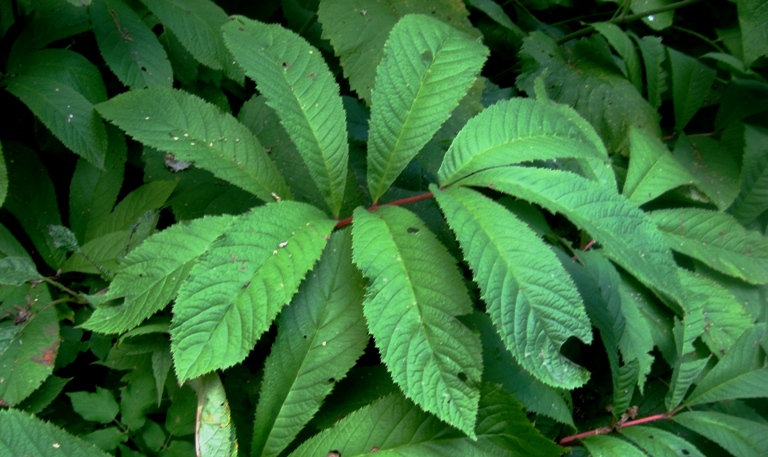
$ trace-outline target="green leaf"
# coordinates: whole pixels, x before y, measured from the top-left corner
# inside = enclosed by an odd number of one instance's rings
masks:
[[[6,199],[8,191],[9,182],[6,164],[5,163],[5,159],[2,150],[2,144],[0,144],[0,207],[2,207]]]
[[[31,258],[26,256],[22,257],[9,256],[0,259],[0,285],[20,286],[26,282],[43,278],[38,272],[35,265]]]
[[[640,60],[632,42],[628,34],[621,30],[619,26],[615,24],[606,22],[589,24],[593,27],[606,39],[624,61],[626,75],[630,82],[635,86],[638,91],[642,90],[643,84]]]
[[[60,342],[59,331],[59,323],[55,308],[46,305],[52,301],[47,287],[39,285],[34,288],[28,285],[17,287],[3,286],[4,298],[0,311],[4,315],[7,311],[12,315],[6,320],[0,321],[0,377],[3,381],[0,385],[0,403],[12,406],[16,405],[35,391],[52,373]]]
[[[51,375],[44,381],[42,385],[17,406],[18,408],[32,414],[37,414],[42,411],[56,399],[67,384],[72,378],[63,378],[53,375]]]
[[[716,412],[698,411],[692,411],[675,415],[672,419],[679,424],[696,432],[718,444],[737,457],[750,457],[768,454],[768,425]]]
[[[448,150],[438,173],[440,184],[444,186],[457,182],[476,172],[489,168],[506,166],[527,161],[566,158],[585,158],[594,159],[607,164],[608,156],[604,146],[591,127],[587,124],[570,108],[527,98],[516,98],[495,104],[470,120],[459,133]]]
[[[760,284],[768,282],[768,238],[755,231],[747,230],[730,215],[702,209],[688,208],[653,211],[649,216],[657,225],[672,249],[697,259],[712,268],[728,275],[740,278],[752,284]]]
[[[683,300],[675,266],[670,250],[666,247],[660,233],[646,215],[611,188],[567,172],[535,168],[508,167],[478,173],[465,180],[462,184],[489,187],[540,205],[554,213],[562,213],[580,228],[586,231],[603,247],[606,256],[630,272],[647,285],[670,295],[679,301]]]
[[[474,385],[480,381],[482,368],[480,339],[454,317],[471,313],[471,303],[455,260],[419,218],[412,213],[399,207],[382,207],[373,214],[359,207],[354,213],[353,233],[353,261],[370,280],[364,304],[364,313],[371,333],[389,372],[405,394],[420,406],[473,438],[479,393]]]
[[[567,57],[553,39],[538,31],[532,33],[525,39],[520,52],[523,63],[523,73],[517,78],[516,85],[532,96],[536,78],[543,75],[548,95],[554,101],[571,106],[594,127],[609,151],[627,151],[629,146],[628,137],[630,127],[635,126],[660,136],[658,112],[646,102],[631,82],[627,80],[615,63],[614,58],[604,40],[598,36],[580,40]]]
[[[172,153],[176,159],[194,162],[197,166],[212,172],[215,176],[230,182],[266,201],[271,201],[273,194],[283,198],[290,198],[290,194],[278,171],[262,146],[246,127],[238,122],[230,115],[197,97],[182,91],[164,88],[151,88],[123,93],[98,106],[99,113],[139,141],[154,148]]]
[[[83,159],[78,160],[69,189],[69,226],[77,239],[84,243],[94,238],[94,233],[98,230],[101,223],[111,212],[117,200],[122,185],[127,152],[126,142],[123,134],[116,127],[111,126],[107,128],[109,151],[105,158],[102,170]]]
[[[673,371],[668,392],[665,401],[667,411],[671,411],[678,407],[691,385],[706,367],[709,360],[708,358],[701,358],[696,354],[693,343],[703,332],[705,325],[702,313],[697,310],[687,313],[682,323],[675,318],[675,324],[673,331],[676,347],[676,359],[673,365]]]
[[[34,4],[34,12],[24,24],[22,31],[14,41],[8,58],[9,68],[22,59],[51,43],[86,32],[91,28],[87,8],[74,7],[63,2],[44,2]]]
[[[89,61],[80,55],[70,51],[58,50],[47,50],[38,52],[21,61],[18,65],[31,71],[19,71],[17,75],[7,80],[7,90],[22,101],[45,126],[68,148],[98,167],[102,167],[107,147],[107,133],[104,125],[94,109],[94,104],[103,100],[103,83],[98,72]],[[94,90],[85,90],[89,82],[93,83]],[[37,64],[41,61],[47,61],[47,65]],[[82,67],[87,69],[83,72],[77,70]]]
[[[768,396],[768,368],[764,367],[761,348],[754,342],[762,340],[766,333],[765,324],[745,330],[737,341],[715,366],[698,384],[684,402],[685,406],[694,406],[702,404],[744,398],[758,398]]]
[[[112,422],[116,417],[119,411],[119,406],[112,393],[108,390],[97,386],[95,393],[83,392],[68,392],[66,395],[70,398],[73,410],[87,421],[102,423],[104,424]]]
[[[635,295],[635,291],[622,279],[619,283],[618,292],[621,298],[621,311],[624,317],[625,325],[624,331],[619,340],[618,347],[626,364],[636,360],[638,363],[637,384],[642,394],[646,377],[649,373],[655,358],[650,354],[654,346],[652,330],[653,325],[643,314],[638,302],[640,298]]]
[[[218,375],[211,373],[191,381],[190,383],[195,390],[198,398],[197,411],[197,420],[195,426],[195,446],[197,455],[206,456],[237,456],[237,440],[225,391]]]
[[[483,386],[478,412],[477,425],[475,429],[476,441],[469,438],[429,414],[423,412],[417,406],[398,394],[389,395],[349,415],[330,428],[304,442],[290,457],[297,457],[326,455],[331,448],[344,457],[381,453],[385,455],[409,455],[431,457],[450,455],[473,456],[498,455],[536,457],[558,457],[564,450],[542,436],[528,421],[514,397],[498,388]]]
[[[177,377],[181,382],[219,368],[225,368],[242,361],[284,305],[290,301],[304,276],[320,256],[328,235],[336,224],[319,210],[306,204],[285,201],[259,207],[247,214],[238,217],[225,233],[211,245],[206,256],[194,266],[181,286],[173,309],[172,350]]]
[[[584,445],[587,449],[591,457],[647,457],[647,454],[626,440],[614,436],[604,435],[597,435],[588,437],[582,441]]]
[[[401,172],[448,118],[475,80],[489,52],[482,44],[450,26],[430,17],[422,15],[407,15],[392,28],[384,49],[384,55],[377,69],[375,86],[371,98],[372,107],[368,145],[368,185],[373,202],[377,202]]]
[[[467,3],[473,7],[485,13],[488,17],[509,30],[513,32],[518,39],[522,39],[526,33],[509,18],[500,5],[493,0],[468,0]]]
[[[101,54],[108,66],[123,84],[133,89],[157,86],[171,87],[173,82],[172,68],[164,49],[153,32],[132,9],[120,0],[106,0],[94,3],[89,9],[94,34]]]
[[[631,154],[629,168],[622,193],[635,204],[640,205],[656,198],[667,191],[683,185],[694,184],[696,180],[672,155],[667,148],[659,139],[648,132],[632,127],[629,133]]]
[[[108,455],[92,445],[47,422],[41,420],[32,415],[14,409],[0,410],[0,421],[4,426],[0,428],[0,454],[17,456],[28,455],[43,457],[58,457],[65,455],[84,457],[108,457]]]
[[[643,426],[624,427],[620,433],[631,440],[639,447],[647,452],[649,456],[658,457],[679,457],[683,456],[700,457],[706,456],[692,444],[679,436],[659,428]]]
[[[589,344],[592,340],[591,325],[584,310],[584,306],[573,282],[548,246],[543,243],[526,225],[498,204],[469,189],[453,188],[441,192],[433,185],[432,190],[449,224],[455,233],[467,261],[472,270],[474,279],[479,285],[492,320],[506,346],[524,368],[544,383],[557,387],[574,388],[586,382],[589,373],[560,354],[560,348],[569,337],[575,337]]]
[[[742,183],[741,190],[737,198],[729,210],[738,220],[744,224],[751,222],[768,208],[768,145],[768,129],[745,124],[743,128],[744,142],[743,162],[741,171]]]
[[[101,429],[82,435],[82,439],[97,446],[104,451],[111,452],[115,450],[119,444],[127,442],[129,438],[128,434],[117,427],[109,427],[107,428]]]
[[[661,106],[662,100],[662,95],[668,90],[667,85],[668,75],[663,64],[666,60],[666,52],[664,47],[661,42],[661,37],[653,36],[645,36],[639,39],[636,35],[630,34],[640,49],[645,69],[645,79],[648,103],[656,110]]]
[[[757,59],[768,54],[768,33],[765,26],[768,21],[768,4],[763,0],[736,0],[738,12],[739,23],[741,30],[741,43],[744,56],[744,63],[746,67],[750,67]]]
[[[265,363],[260,399],[255,415],[254,434],[251,451],[251,456],[276,456],[286,448],[317,411],[338,380],[343,378],[363,352],[368,341],[368,334],[363,313],[363,279],[351,260],[351,237],[349,231],[334,233],[322,257],[289,306],[284,308],[278,319],[278,336]]]
[[[147,212],[160,209],[168,199],[176,186],[176,181],[152,181],[134,190],[116,205],[113,211],[101,221],[99,225],[91,232],[93,238],[119,231],[132,229]]]
[[[176,295],[182,283],[188,276],[197,259],[206,252],[214,241],[226,231],[233,221],[231,216],[204,218],[177,224],[149,238],[126,257],[110,286],[108,298],[126,297],[121,305],[108,304],[97,308],[82,327],[94,331],[105,333],[121,333],[131,329],[153,314],[167,305]]]
[[[703,64],[694,58],[679,52],[671,48],[667,48],[671,72],[672,90],[676,130],[682,130],[688,123],[701,106],[709,92],[716,75],[716,71]]]
[[[347,176],[348,148],[345,116],[338,85],[319,51],[298,35],[277,24],[266,24],[237,15],[222,28],[226,44],[248,76],[256,81],[258,90],[266,97],[268,105],[276,111],[282,123],[308,168],[309,172],[334,216],[338,216],[342,204]]]
[[[467,18],[469,14],[463,1],[459,0],[390,0],[383,2],[376,0],[328,0],[320,2],[317,16],[323,27],[323,38],[330,40],[336,54],[340,59],[344,75],[349,81],[350,87],[371,106],[371,93],[374,83],[376,71],[384,52],[384,45],[394,25],[407,14],[428,14],[464,32],[474,36],[479,35],[472,27]]]
[[[184,48],[199,62],[206,66],[215,70],[224,70],[229,77],[242,84],[242,74],[232,62],[231,56],[226,49],[220,30],[221,26],[228,21],[228,14],[211,0],[140,0],[144,5],[172,32]]]

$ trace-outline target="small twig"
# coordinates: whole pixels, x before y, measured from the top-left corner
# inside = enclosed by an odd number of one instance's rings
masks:
[[[604,434],[608,434],[619,429],[641,424],[648,423],[660,420],[668,419],[677,412],[677,409],[667,413],[658,414],[638,419],[603,427],[569,436],[562,438],[559,442],[560,445],[564,445],[573,441],[580,440],[592,436]]]
[[[428,199],[433,197],[433,195],[430,191],[426,193],[417,195],[397,200],[380,205],[378,203],[374,203],[368,210],[370,212],[376,211],[379,207],[384,206],[399,206],[419,201]],[[350,224],[353,218],[352,216],[341,220],[336,224],[335,229],[338,229]]]
[[[81,294],[72,290],[48,277],[45,277],[41,280],[55,287],[64,292],[70,294],[74,298],[75,298],[78,303],[83,304],[87,303],[87,299],[83,298]]]

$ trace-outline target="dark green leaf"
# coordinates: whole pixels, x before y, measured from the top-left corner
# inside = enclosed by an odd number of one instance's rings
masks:
[[[96,422],[105,424],[113,421],[116,417],[119,411],[119,406],[113,395],[109,390],[97,386],[95,393],[83,392],[68,392],[67,395],[70,399],[75,412],[88,421]]]

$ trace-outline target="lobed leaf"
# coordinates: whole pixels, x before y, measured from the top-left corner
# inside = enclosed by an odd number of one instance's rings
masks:
[[[308,168],[309,172],[334,216],[338,216],[342,204],[347,176],[348,148],[345,117],[338,85],[319,51],[295,33],[277,24],[266,24],[236,15],[222,28],[226,45],[250,78],[255,80],[259,91],[266,97],[268,106],[274,109]]]
[[[560,348],[568,338],[575,337],[587,343],[592,341],[591,325],[584,310],[584,306],[573,282],[548,246],[543,243],[528,226],[498,204],[469,189],[453,188],[442,191],[432,186],[435,197],[464,252],[464,256],[472,270],[474,279],[478,284],[492,320],[506,346],[521,365],[542,382],[556,387],[573,388],[586,382],[589,373],[560,354]]]
[[[363,305],[368,327],[384,362],[393,379],[408,397],[425,410],[474,438],[479,393],[474,385],[480,381],[482,368],[480,340],[455,317],[471,312],[471,304],[455,260],[418,217],[403,208],[384,206],[372,214],[361,208],[354,211],[353,238],[353,261],[371,281]]]
[[[55,426],[49,422],[45,422],[30,414],[14,409],[5,409],[0,412],[0,422],[4,423],[0,430],[0,454],[9,455],[32,455],[42,457],[58,457],[62,455],[76,455],[80,457],[108,457],[108,455],[93,445],[82,440]]]
[[[248,213],[238,217],[210,247],[206,256],[193,266],[187,279],[182,283],[173,309],[174,315],[171,336],[175,370],[180,382],[220,368],[226,368],[243,360],[283,306],[290,301],[304,276],[320,256],[326,239],[335,225],[334,221],[327,219],[320,210],[305,204],[286,201],[259,207]]]
[[[132,89],[157,86],[171,87],[173,82],[173,73],[166,52],[153,32],[132,9],[121,0],[96,1],[89,9],[93,30],[99,50],[107,65],[122,83]]]
[[[126,257],[111,284],[107,297],[111,299],[119,297],[126,297],[121,305],[106,305],[97,308],[82,327],[94,331],[104,333],[121,333],[131,329],[153,314],[167,305],[176,295],[183,281],[185,281],[195,263],[209,248],[213,242],[227,230],[234,220],[230,215],[218,217],[207,217],[187,222],[181,222],[149,238]]]
[[[497,455],[536,457],[556,457],[564,451],[541,435],[531,424],[512,395],[496,387],[483,386],[478,412],[478,420],[475,429],[476,441],[449,427],[434,416],[423,412],[415,405],[400,395],[391,394],[350,414],[330,428],[304,442],[290,457],[296,457],[324,455],[331,449],[346,457],[379,453],[387,455],[414,455],[432,457],[448,455],[476,456]]]
[[[302,285],[290,306],[283,309],[277,321],[278,335],[264,366],[264,375],[255,416],[251,456],[276,456],[286,448],[317,411],[338,380],[342,379],[362,354],[368,342],[368,334],[362,310],[363,292],[363,278],[351,261],[351,238],[349,230],[333,234],[317,266]]]
[[[447,119],[474,82],[489,52],[485,46],[454,28],[436,19],[422,15],[406,15],[393,27],[384,47],[384,55],[377,69],[375,85],[371,97],[371,109],[370,132],[368,138],[368,156],[367,179],[372,200],[376,202]]]
[[[271,201],[273,194],[283,198],[290,198],[289,191],[280,174],[262,146],[246,127],[239,123],[230,114],[222,112],[211,104],[193,95],[179,90],[163,88],[150,88],[131,91],[115,97],[97,107],[100,114],[139,141],[147,145],[173,154],[176,159],[194,162],[197,166],[212,172],[215,176],[230,182],[266,201]]]
[[[459,133],[446,153],[438,174],[440,185],[446,186],[459,181],[474,173],[490,168],[506,166],[528,161],[567,158],[595,159],[609,166],[607,151],[593,130],[570,108],[526,98],[516,98],[497,103],[471,119]]]
[[[728,275],[740,278],[751,284],[760,284],[768,282],[768,238],[757,232],[745,229],[730,215],[697,208],[681,208],[655,211],[650,214],[651,219],[655,222],[672,249],[697,259],[712,268]]]
[[[666,48],[671,71],[672,91],[676,129],[682,130],[688,123],[701,106],[709,92],[716,75],[716,71],[703,64],[694,58],[679,52],[671,48]]]
[[[768,425],[713,411],[692,411],[678,414],[672,417],[675,422],[702,435],[718,444],[737,457],[751,457],[768,453]]]
[[[580,228],[588,232],[593,239],[603,247],[606,256],[630,272],[645,284],[666,293],[680,302],[684,299],[670,250],[665,246],[661,234],[645,214],[611,188],[567,172],[537,168],[505,167],[507,168],[482,171],[463,181],[462,184],[489,187],[540,205],[554,213],[562,213]]]

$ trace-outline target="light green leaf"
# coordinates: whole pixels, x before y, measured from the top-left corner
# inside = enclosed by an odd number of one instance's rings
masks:
[[[26,282],[42,278],[42,276],[38,273],[35,265],[31,258],[27,256],[22,257],[10,256],[0,258],[0,285],[20,286]]]
[[[582,441],[584,445],[587,449],[591,457],[647,457],[646,453],[625,440],[614,436],[604,435],[597,435],[588,437]]]
[[[218,375],[212,373],[190,381],[198,396],[197,413],[195,426],[195,447],[197,455],[204,456],[223,456],[236,457],[238,448],[234,425],[231,418],[230,408],[223,385]]]
[[[457,238],[480,289],[492,320],[506,346],[524,368],[544,383],[557,387],[574,388],[586,382],[589,373],[560,354],[560,348],[569,337],[575,337],[589,344],[592,340],[591,325],[584,310],[584,306],[573,282],[548,246],[543,243],[528,226],[498,204],[469,189],[455,188],[440,191],[433,185],[431,189]]]
[[[116,417],[119,411],[119,406],[115,399],[113,394],[108,390],[97,386],[95,393],[85,392],[68,392],[66,395],[70,398],[73,410],[87,421],[102,423],[104,424],[112,422]]]
[[[676,269],[670,250],[665,246],[661,235],[646,215],[611,188],[567,172],[535,168],[508,167],[478,173],[465,180],[462,184],[489,187],[540,205],[554,213],[562,213],[575,224],[589,233],[603,248],[606,256],[630,272],[647,285],[670,295],[679,301],[683,300]]]
[[[527,98],[516,98],[495,104],[470,120],[459,133],[447,152],[438,174],[441,186],[447,186],[483,169],[506,166],[527,161],[565,158],[587,158],[597,160],[609,167],[607,151],[593,129],[570,108]]]
[[[700,411],[692,411],[675,415],[672,419],[679,424],[696,432],[718,444],[737,457],[751,457],[768,454],[768,425],[716,412]]]
[[[649,216],[657,225],[672,249],[697,259],[712,268],[728,275],[740,278],[752,284],[760,284],[768,282],[768,238],[755,231],[747,230],[730,215],[702,209],[688,208],[653,211]]]
[[[370,128],[368,140],[368,184],[372,200],[376,203],[401,172],[448,118],[475,80],[489,52],[482,44],[450,26],[435,19],[422,15],[407,15],[394,26],[384,48],[384,55],[377,69],[375,86],[371,98],[372,102]]]
[[[353,228],[353,261],[371,281],[364,304],[364,313],[371,333],[389,372],[405,394],[420,406],[473,438],[479,393],[474,385],[480,381],[482,368],[480,339],[455,318],[471,312],[471,303],[455,260],[415,214],[401,208],[384,206],[372,214],[361,208],[355,209]]]
[[[194,266],[181,286],[173,309],[174,315],[171,331],[175,371],[180,382],[220,368],[225,368],[242,361],[284,305],[290,301],[303,278],[320,256],[328,235],[336,224],[319,210],[306,204],[285,201],[259,207],[237,218],[224,234],[211,245],[206,256]]]
[[[182,91],[164,88],[151,88],[127,92],[97,106],[100,114],[139,141],[147,145],[173,154],[176,159],[194,162],[196,166],[212,172],[215,176],[230,182],[266,201],[272,201],[273,194],[283,198],[290,198],[290,194],[280,174],[262,146],[249,130],[230,115],[197,97]]]
[[[52,374],[60,342],[58,317],[55,308],[46,305],[52,301],[48,288],[44,285],[31,286],[24,285],[19,287],[3,286],[4,299],[0,307],[0,314],[10,313],[7,319],[0,321],[0,379],[4,379],[0,386],[0,402],[14,407],[31,394]]]
[[[716,75],[716,71],[703,64],[694,58],[679,52],[671,48],[667,48],[671,72],[672,84],[672,91],[676,130],[682,130],[700,108],[705,98],[709,94],[711,86]]]
[[[683,185],[694,184],[696,180],[672,155],[664,144],[649,132],[632,127],[629,133],[631,154],[629,168],[624,187],[622,192],[629,200],[638,205],[651,201],[667,191]]]
[[[764,366],[761,348],[755,342],[763,339],[767,328],[763,324],[750,329],[747,329],[711,371],[701,380],[693,391],[683,403],[687,406],[694,406],[707,403],[744,398],[756,398],[768,396],[768,369]]]
[[[94,238],[93,233],[99,230],[99,226],[113,209],[123,182],[124,169],[127,153],[126,141],[122,132],[114,126],[108,126],[107,130],[108,138],[108,152],[105,157],[103,169],[98,168],[84,159],[78,160],[69,189],[69,226],[78,240],[84,243]]]
[[[730,147],[731,143],[724,137],[720,142],[704,136],[690,137],[681,132],[674,148],[673,154],[677,162],[686,168],[695,181],[696,186],[721,210],[727,209],[734,201],[741,188],[739,156],[743,153],[740,148]]]
[[[768,54],[768,30],[765,26],[768,21],[768,3],[764,0],[736,0],[738,12],[739,23],[741,30],[742,49],[744,56],[744,63],[746,67],[750,67],[757,59]]]
[[[743,125],[744,142],[743,162],[741,171],[742,183],[741,191],[729,211],[743,224],[751,222],[768,208],[768,129],[750,125]]]
[[[105,0],[94,3],[89,9],[94,34],[101,54],[108,66],[123,84],[133,89],[157,86],[171,87],[173,82],[172,68],[164,49],[153,32],[132,9],[120,0]]]
[[[176,181],[168,180],[164,181],[151,181],[134,190],[116,205],[111,214],[104,218],[101,222],[91,233],[93,238],[123,230],[131,230],[148,211],[159,210],[169,198],[177,183]]]
[[[350,231],[334,233],[321,259],[302,286],[290,305],[284,308],[278,319],[278,336],[265,363],[264,376],[255,415],[254,434],[251,450],[251,456],[277,456],[286,448],[317,411],[338,380],[342,379],[362,354],[368,342],[368,334],[363,313],[363,278],[352,263]]]
[[[226,48],[220,30],[221,26],[228,21],[228,16],[225,11],[211,0],[140,0],[154,15],[158,17],[163,25],[171,30],[183,47],[198,61],[204,65],[215,70],[224,70],[227,76],[242,84],[242,73],[234,64],[231,57]]]
[[[323,38],[329,39],[336,55],[340,58],[344,75],[349,81],[351,89],[370,105],[376,70],[384,53],[384,44],[393,26],[403,17],[408,14],[428,14],[464,32],[474,36],[479,35],[467,19],[469,14],[463,0],[388,0],[384,2],[377,0],[327,0],[319,3],[318,18],[323,27]]]
[[[655,427],[639,426],[634,426],[621,429],[621,434],[633,441],[639,447],[646,451],[649,456],[658,457],[705,457],[705,455],[692,444],[679,436],[664,430]]]
[[[338,216],[342,204],[347,176],[348,148],[345,116],[338,85],[319,51],[298,35],[277,24],[266,24],[237,15],[222,28],[226,44],[248,76],[256,81],[258,90],[267,98],[267,105],[275,110],[308,168],[309,172],[323,196],[333,215]]]
[[[663,65],[666,59],[666,53],[665,48],[661,42],[661,37],[653,36],[643,36],[642,39],[633,34],[630,34],[640,49],[645,69],[645,79],[648,103],[655,109],[658,109],[662,102],[662,95],[668,90],[667,85],[668,75]]]
[[[589,24],[593,27],[605,38],[616,51],[623,60],[625,67],[627,77],[632,84],[636,87],[638,91],[642,90],[643,84],[640,60],[630,37],[616,24],[605,22]]]
[[[231,216],[204,218],[177,224],[149,238],[126,257],[110,286],[108,299],[125,296],[124,302],[118,305],[108,304],[97,308],[88,320],[81,326],[90,330],[105,333],[121,333],[131,329],[156,312],[164,307],[173,299],[198,258],[205,253],[216,238],[223,234],[233,221]]]
[[[83,457],[109,457],[109,455],[100,450],[93,445],[86,442],[49,423],[41,420],[32,415],[13,409],[5,409],[0,412],[0,421],[4,426],[0,428],[0,454],[12,456],[32,455],[42,457],[59,457],[63,455]]]
[[[531,424],[512,395],[498,388],[483,385],[479,406],[477,425],[474,430],[478,440],[471,439],[440,421],[435,416],[425,413],[412,403],[398,394],[389,395],[348,415],[332,427],[309,439],[289,456],[294,457],[314,457],[327,454],[329,449],[337,450],[344,457],[367,455],[378,453],[385,455],[408,455],[430,457],[439,457],[449,455],[473,456],[558,457],[564,450],[542,436]]]

